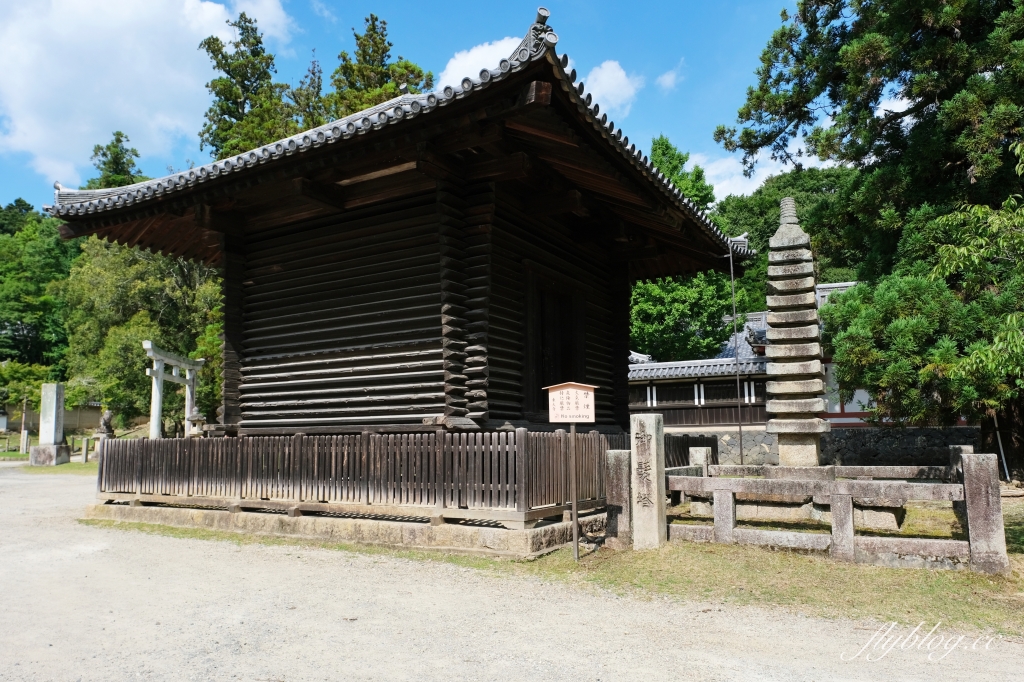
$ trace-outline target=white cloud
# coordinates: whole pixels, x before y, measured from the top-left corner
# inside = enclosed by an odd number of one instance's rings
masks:
[[[755,166],[754,173],[750,178],[745,176],[740,153],[713,159],[704,154],[695,153],[691,157],[689,167],[699,164],[705,171],[706,180],[713,185],[716,201],[721,200],[730,195],[749,195],[759,187],[769,177],[793,170],[793,166],[772,159],[766,155],[759,158]],[[800,160],[804,167],[832,167],[834,163],[822,162],[815,157],[804,156]],[[799,147],[795,142],[790,148],[794,154]]]
[[[478,79],[480,71],[485,68],[492,69],[496,68],[501,60],[509,57],[521,42],[521,38],[507,37],[502,39],[477,45],[467,50],[457,52],[447,63],[444,69],[437,78],[436,85],[440,89],[447,85],[458,86],[466,76]]]
[[[47,1],[0,5],[0,92],[0,153],[28,153],[32,168],[45,177],[72,186],[82,183],[82,171],[88,169],[93,144],[108,142],[114,130],[123,130],[142,155],[142,170],[156,175],[163,170],[146,165],[146,158],[168,154],[181,139],[194,140],[210,99],[204,86],[213,74],[208,57],[197,48],[201,39],[213,34],[229,41],[233,36],[225,22],[243,11],[257,19],[264,34],[281,46],[289,40],[294,26],[278,0],[240,0],[223,3],[200,0],[105,0],[99,3],[86,0],[51,0]]]
[[[681,71],[684,64],[683,59],[680,60],[676,67],[662,74],[656,78],[656,84],[664,91],[670,91],[674,89],[682,79]]]
[[[615,116],[621,119],[627,116],[639,90],[644,86],[644,77],[627,75],[618,61],[608,60],[593,68],[584,80],[586,91],[591,93],[593,97],[610,116]]]
[[[314,14],[332,23],[336,23],[337,18],[328,6],[321,0],[312,0],[311,5]]]

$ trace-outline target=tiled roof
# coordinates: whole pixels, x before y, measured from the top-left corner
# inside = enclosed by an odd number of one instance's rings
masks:
[[[548,10],[539,7],[536,19],[519,45],[509,58],[501,60],[495,69],[482,69],[477,77],[465,77],[458,88],[447,86],[440,91],[426,94],[406,94],[365,110],[236,156],[171,175],[119,188],[92,190],[70,190],[55,182],[55,205],[44,207],[51,215],[68,218],[90,215],[131,206],[270,163],[326,145],[331,145],[430,113],[458,99],[464,98],[527,67],[530,63],[546,58],[571,99],[589,123],[650,182],[718,243],[729,249],[728,238],[688,199],[648,159],[599,108],[577,78],[575,70],[565,71],[569,63],[568,55],[555,56],[554,48],[559,38],[547,24]],[[733,244],[733,253],[742,258],[752,255],[754,251]]]
[[[711,359],[673,362],[633,364],[629,366],[628,381],[694,378],[732,376],[736,375],[736,361],[732,358],[713,358]],[[741,375],[765,374],[767,359],[763,357],[740,358],[739,369]]]

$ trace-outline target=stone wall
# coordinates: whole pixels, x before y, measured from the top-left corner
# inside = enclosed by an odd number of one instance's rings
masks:
[[[941,427],[887,428],[863,427],[858,428],[835,429],[830,433],[822,434],[822,463],[851,466],[894,466],[898,465],[945,466],[949,464],[949,445],[970,445],[980,448],[980,429],[976,427]]]
[[[854,428],[835,428],[829,433],[822,434],[821,451],[821,463],[850,466],[949,465],[948,445],[970,445],[980,448],[980,431],[978,427],[952,427],[892,428],[858,427]],[[779,464],[778,442],[775,435],[754,427],[745,427],[743,432],[744,450],[744,465]],[[727,429],[686,430],[691,433],[718,437],[718,459],[720,464],[740,464],[737,431],[734,427]]]

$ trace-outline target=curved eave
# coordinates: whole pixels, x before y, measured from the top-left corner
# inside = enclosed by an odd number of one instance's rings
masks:
[[[567,73],[568,54],[558,56],[554,49],[558,36],[541,20],[532,25],[520,45],[510,58],[501,60],[495,69],[482,69],[477,78],[465,77],[458,88],[448,86],[439,91],[425,94],[406,94],[341,119],[238,155],[175,174],[119,188],[95,190],[68,190],[55,183],[55,205],[43,207],[52,215],[73,222],[100,219],[134,208],[143,208],[149,202],[189,191],[293,156],[374,133],[407,120],[428,115],[457,100],[463,99],[526,68],[533,62],[546,58],[553,73],[584,120],[655,192],[684,215],[727,254],[730,247],[729,239],[633,144],[629,144],[628,137],[599,111],[581,81],[577,85],[575,70]],[[757,252],[732,245],[733,253],[741,261]]]

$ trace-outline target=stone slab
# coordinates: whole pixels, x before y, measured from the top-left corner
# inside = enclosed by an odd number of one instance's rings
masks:
[[[796,248],[798,249],[775,250],[769,252],[769,264],[797,263],[798,262],[810,262],[814,259],[810,250],[805,248]]]
[[[774,311],[780,309],[793,308],[814,307],[816,303],[815,293],[794,294],[794,295],[767,296],[767,306]]]
[[[863,536],[854,536],[855,562],[898,568],[921,568],[958,570],[968,568],[970,559],[970,550],[968,542],[952,540],[935,540],[911,538],[894,538]]]
[[[767,317],[767,324],[771,327],[776,327],[799,324],[818,323],[818,313],[816,309],[808,309],[806,310],[782,311],[769,311]]]
[[[820,394],[825,391],[825,384],[823,380],[819,379],[810,379],[808,380],[782,381],[770,381],[765,384],[768,395]]]
[[[633,414],[630,418],[631,464],[631,478],[633,547],[638,550],[658,548],[667,541],[665,472],[665,451],[663,414]]]
[[[766,373],[770,376],[793,377],[824,377],[823,365],[819,359],[802,362],[766,362]]]
[[[795,327],[775,328],[768,328],[766,332],[767,340],[771,342],[778,341],[792,341],[815,340],[819,339],[820,329],[818,325],[814,324]]]
[[[29,464],[32,466],[54,466],[69,463],[71,453],[69,445],[40,445],[38,446],[32,446],[30,450]]]
[[[830,549],[830,555],[836,560],[852,562],[855,558],[854,535],[854,519],[852,497],[848,495],[831,495],[831,502],[832,543]]]
[[[771,343],[766,348],[766,356],[770,359],[782,358],[801,359],[821,358],[821,347],[819,343],[814,342],[812,343]]]
[[[775,278],[796,277],[804,275],[814,275],[814,266],[813,262],[801,262],[787,265],[770,265],[767,270],[767,274],[769,278]]]
[[[709,543],[714,541],[714,527],[710,525],[670,524],[667,530],[667,536],[670,541],[683,541]]]
[[[292,517],[284,514],[261,513],[191,508],[97,504],[86,507],[85,518],[197,528],[263,535],[299,537],[323,541],[438,550],[442,551],[524,558],[531,558],[572,542],[572,523],[564,522],[523,530],[453,524],[432,525],[428,523],[305,515]],[[580,517],[583,532],[589,534],[600,533],[605,528],[605,514]]]
[[[769,278],[798,278],[803,274],[814,275],[814,263],[809,262],[803,263],[794,263],[790,265],[768,265],[768,274]]]
[[[794,224],[782,224],[774,236],[769,238],[769,248],[773,250],[778,250],[791,249],[801,247],[806,247],[810,245],[810,240],[809,235]]]
[[[817,434],[826,433],[831,430],[831,424],[826,420],[818,418],[810,419],[789,420],[785,419],[772,419],[767,422],[766,431],[770,433],[780,434]]]
[[[827,404],[824,398],[808,398],[804,399],[769,399],[766,404],[766,411],[771,414],[789,414],[796,413],[800,414],[824,412],[827,408]]]
[[[773,279],[769,276],[767,284],[769,291],[781,294],[791,294],[800,293],[808,291],[814,291],[815,287],[815,281],[814,277],[807,277],[788,279]]]
[[[736,544],[740,544],[761,546],[802,551],[825,551],[829,549],[832,539],[830,535],[826,533],[776,531],[742,528],[736,528],[733,532],[733,537]]]

